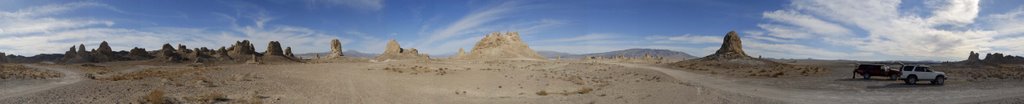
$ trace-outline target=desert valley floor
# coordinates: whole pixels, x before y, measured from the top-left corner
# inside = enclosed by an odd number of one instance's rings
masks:
[[[1024,101],[1024,80],[966,80],[953,78],[944,85],[905,85],[900,81],[877,78],[869,80],[851,79],[849,72],[857,62],[837,61],[792,61],[787,63],[825,67],[825,73],[805,76],[779,77],[739,77],[722,75],[707,71],[698,71],[673,66],[669,64],[635,63],[608,61],[564,60],[526,60],[404,60],[379,62],[363,60],[355,60],[296,63],[205,65],[201,64],[164,64],[145,61],[128,61],[86,64],[4,64],[8,68],[23,68],[22,72],[42,78],[0,79],[0,103],[16,104],[29,103],[142,103],[155,102],[178,103],[389,103],[603,103],[693,103],[697,104],[720,103],[809,103],[813,104],[832,103],[1011,103]]]

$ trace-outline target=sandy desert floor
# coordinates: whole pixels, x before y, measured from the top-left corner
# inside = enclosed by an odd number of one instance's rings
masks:
[[[853,65],[848,62],[797,62],[792,64],[805,64],[825,67],[830,72],[820,75],[772,78],[760,77],[731,77],[677,68],[667,64],[642,64],[590,61],[489,60],[469,61],[439,60],[424,61],[402,60],[382,62],[357,61],[318,63],[202,65],[192,64],[156,64],[140,61],[58,65],[52,64],[23,64],[27,67],[63,73],[62,77],[42,79],[0,79],[0,103],[146,103],[153,102],[176,103],[518,103],[690,103],[694,104],[807,103],[814,104],[837,103],[1024,103],[1024,87],[1016,87],[1024,84],[1022,80],[999,80],[969,81],[952,79],[945,85],[904,85],[899,81],[880,78],[869,80],[849,78]]]

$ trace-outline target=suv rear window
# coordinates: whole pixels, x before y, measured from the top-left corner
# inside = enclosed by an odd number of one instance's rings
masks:
[[[904,71],[913,71],[914,66],[905,66],[901,69]]]

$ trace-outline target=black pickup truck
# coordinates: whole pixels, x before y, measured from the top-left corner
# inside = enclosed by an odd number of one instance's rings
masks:
[[[900,78],[901,73],[899,70],[895,70],[891,69],[886,65],[878,64],[858,64],[856,68],[855,68],[853,72],[854,74],[853,79],[856,79],[856,76],[861,76],[865,79],[870,79],[871,76],[883,76],[890,77],[890,79],[896,80]]]

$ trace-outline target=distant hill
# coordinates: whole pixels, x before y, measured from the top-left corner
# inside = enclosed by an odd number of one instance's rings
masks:
[[[563,56],[561,57],[565,58],[569,56],[574,56],[578,54],[564,53],[565,52],[548,51],[537,51],[537,53],[548,58],[557,58],[559,56]]]
[[[373,58],[380,54],[368,53],[363,53],[358,51],[352,50],[347,50],[349,51],[344,51],[343,53],[345,57],[367,58]],[[317,54],[324,55],[328,54],[330,52],[320,52],[316,53],[312,53],[296,54],[297,57],[301,57],[305,59],[308,59],[315,58]],[[325,56],[320,56],[323,57]]]
[[[691,59],[696,57],[684,52],[675,51],[663,49],[648,49],[634,48],[632,49],[620,50],[600,53],[578,54],[573,54],[560,52],[550,51],[537,51],[542,55],[549,58],[558,58],[559,55],[564,59],[581,59],[585,57],[591,56],[606,57],[614,57],[619,55],[623,55],[627,57],[642,57],[648,53],[653,56],[664,57],[671,60],[682,60]]]

